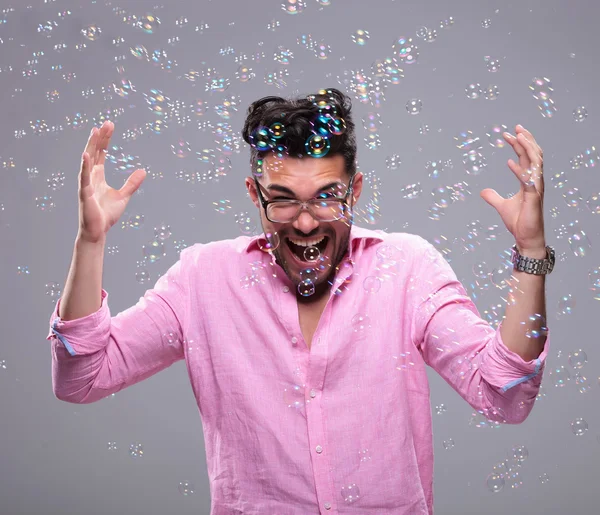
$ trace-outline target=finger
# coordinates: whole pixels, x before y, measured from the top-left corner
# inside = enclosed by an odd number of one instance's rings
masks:
[[[543,156],[543,152],[541,148],[535,139],[531,132],[526,129],[521,125],[517,125],[515,129],[516,129],[517,134],[521,133],[525,135],[528,140],[531,141],[535,148],[537,148],[538,152]]]
[[[523,147],[524,147],[528,157],[532,165],[540,169],[542,161],[541,157],[531,141],[526,137],[524,133],[518,133],[517,138]]]
[[[79,176],[79,186],[80,190],[86,186],[90,184],[90,176],[89,172],[90,164],[90,157],[87,151],[84,152],[82,156],[81,168]]]
[[[114,126],[109,120],[106,124],[106,129],[100,142],[100,144],[97,150],[97,164],[102,165],[105,163],[106,151],[111,137],[113,132]]]
[[[531,191],[531,188],[535,186],[537,189],[537,185],[535,183],[535,179],[532,183],[532,176],[518,164],[514,160],[510,159],[508,161],[508,165],[511,170],[517,178],[521,184],[521,187],[526,191]]]
[[[92,127],[88,141],[86,147],[84,151],[88,153],[88,155],[92,161],[92,164],[95,157],[96,152],[95,149],[98,136],[98,130],[96,127]]]
[[[525,168],[528,168],[530,164],[527,152],[523,145],[521,143],[520,138],[512,136],[510,133],[504,133],[509,136],[505,138],[509,141],[509,142],[519,157],[519,161],[521,166]]]

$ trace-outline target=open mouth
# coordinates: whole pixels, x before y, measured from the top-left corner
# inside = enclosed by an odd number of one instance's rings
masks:
[[[286,242],[288,247],[293,255],[300,261],[305,263],[309,263],[315,261],[324,252],[327,247],[329,241],[329,237],[325,236],[316,244],[312,246],[304,246],[298,245],[294,243],[288,238],[286,238]],[[307,248],[308,249],[312,247],[316,247],[319,252],[306,252]]]

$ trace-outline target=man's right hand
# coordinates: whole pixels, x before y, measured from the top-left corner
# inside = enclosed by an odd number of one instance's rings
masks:
[[[100,129],[94,127],[91,133],[82,157],[81,168],[79,176],[79,232],[78,237],[83,240],[96,243],[105,240],[107,232],[118,220],[123,213],[131,197],[142,183],[146,175],[146,171],[142,169],[136,169],[128,178],[124,185],[118,191],[108,185],[105,179],[104,166],[106,152],[114,129],[114,124],[109,121],[105,121]]]

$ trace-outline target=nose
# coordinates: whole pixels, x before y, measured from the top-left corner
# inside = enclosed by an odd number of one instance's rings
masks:
[[[319,222],[314,218],[308,210],[303,209],[300,213],[296,220],[292,223],[293,227],[300,232],[307,234],[311,233],[319,226]]]

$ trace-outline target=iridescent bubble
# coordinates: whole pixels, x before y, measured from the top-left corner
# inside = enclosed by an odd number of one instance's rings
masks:
[[[503,135],[504,132],[507,132],[508,128],[504,125],[491,125],[486,131],[486,135],[491,146],[498,148],[504,148],[507,144],[507,143]]]
[[[318,271],[319,266],[315,267],[315,264],[313,264],[309,267],[303,268],[300,272],[300,276],[302,280],[307,281],[316,282],[318,278]]]
[[[169,239],[171,237],[172,233],[170,226],[167,224],[163,223],[158,226],[154,228],[154,237],[161,241],[165,241]]]
[[[582,418],[576,418],[571,424],[571,429],[573,433],[577,436],[581,436],[587,432],[588,430],[588,423]]]
[[[150,110],[155,114],[162,117],[165,117],[167,113],[167,104],[170,99],[163,95],[162,91],[155,89],[151,89],[149,94],[144,93],[144,97],[147,103]]]
[[[149,243],[142,246],[142,252],[144,256],[144,259],[151,263],[155,263],[156,262],[166,255],[165,245],[164,242],[154,239]]]
[[[306,297],[313,295],[315,291],[314,283],[309,279],[305,279],[298,284],[297,289],[298,292],[301,296]]]
[[[375,293],[379,291],[381,287],[382,281],[380,277],[374,276],[367,276],[363,282],[363,289],[369,293]]]
[[[429,43],[434,42],[437,38],[437,30],[435,29],[431,29],[430,31],[429,29],[424,39],[424,41],[428,42]]]
[[[371,132],[377,132],[381,128],[382,124],[381,118],[379,113],[368,112],[366,116],[362,118],[363,127],[366,131]]]
[[[371,321],[369,315],[362,313],[360,313],[353,316],[351,320],[351,325],[354,331],[354,332],[361,333],[371,328]]]
[[[81,30],[82,34],[89,40],[92,41],[98,40],[97,39],[101,33],[101,29],[97,26],[93,24],[86,27]]]
[[[285,126],[280,122],[274,122],[268,129],[271,139],[276,139],[274,140],[280,139],[285,135],[286,131]]]
[[[135,26],[141,29],[146,33],[149,34],[155,33],[161,23],[160,19],[151,14],[146,14],[141,16],[137,22]]]
[[[412,64],[417,61],[419,54],[418,48],[413,42],[412,38],[408,38],[400,37],[393,43],[392,48],[393,54],[402,62],[406,64]]]
[[[195,492],[195,488],[193,484],[191,482],[186,480],[187,481],[183,481],[179,482],[178,489],[179,493],[180,493],[185,496],[193,495]]]
[[[498,59],[493,58],[489,56],[485,56],[484,59],[486,63],[486,66],[489,72],[494,72],[498,71],[500,67],[500,63]]]
[[[425,38],[428,32],[428,30],[426,26],[419,26],[421,27],[417,28],[416,33],[415,33],[417,37],[422,39]]]
[[[352,41],[358,45],[363,47],[370,38],[369,32],[365,30],[359,29],[352,34]]]
[[[551,98],[547,100],[542,101],[538,104],[538,108],[541,112],[541,115],[545,118],[552,118],[557,111],[557,107],[554,104],[554,102]]]
[[[265,151],[271,149],[274,145],[271,139],[270,129],[268,127],[260,126],[253,130],[249,137],[250,143],[252,147],[259,151]]]
[[[578,207],[581,202],[582,202],[583,198],[579,193],[578,188],[568,188],[562,195],[565,201],[569,207]]]
[[[358,486],[354,483],[348,485],[342,486],[341,490],[341,494],[342,498],[346,504],[356,503],[360,498],[360,491]]]
[[[51,196],[44,195],[40,197],[35,197],[36,207],[42,211],[53,211],[56,206]]]
[[[485,99],[488,100],[494,100],[498,98],[499,93],[499,89],[497,85],[490,84],[484,89],[483,94]]]
[[[400,156],[397,154],[392,154],[391,156],[387,156],[386,159],[386,165],[387,169],[391,170],[395,170],[399,168],[400,164],[402,163],[401,160]]]
[[[144,226],[145,219],[144,215],[133,214],[126,215],[123,220],[122,218],[121,225],[123,228],[132,229],[138,230]]]
[[[136,58],[140,60],[148,60],[149,56],[147,49],[142,45],[138,45],[129,49],[132,55]]]
[[[137,92],[131,81],[126,79],[122,79],[119,83],[113,83],[113,89],[116,94],[123,98],[127,98],[131,92]]]
[[[231,209],[231,201],[227,200],[218,200],[215,202],[213,202],[213,206],[215,206],[215,211],[220,214],[224,214]]]
[[[477,150],[470,150],[463,154],[463,163],[465,166],[465,170],[467,174],[476,176],[480,174],[487,165],[486,158]]]
[[[569,353],[568,357],[568,361],[571,366],[576,369],[581,369],[587,362],[587,356],[585,352],[580,349]]]
[[[237,70],[235,74],[237,79],[241,82],[247,82],[254,78],[255,78],[255,74],[252,69],[244,65],[240,65]]]
[[[143,457],[143,445],[139,443],[132,443],[129,448],[129,455],[134,458],[138,458]]]
[[[568,370],[562,365],[551,367],[548,373],[548,377],[553,385],[556,387],[564,387],[570,379],[570,374]]]
[[[414,115],[418,114],[421,112],[422,108],[422,102],[420,99],[414,98],[409,100],[406,104],[406,109],[409,114]]]
[[[573,112],[573,116],[575,121],[577,122],[581,122],[585,120],[587,118],[588,114],[586,107],[582,106],[578,106]]]
[[[489,474],[486,480],[486,484],[488,488],[492,493],[496,493],[501,492],[505,485],[505,480],[502,474],[497,473],[493,472],[493,473]]]
[[[465,92],[467,96],[467,98],[474,99],[475,99],[479,98],[482,93],[482,89],[479,83],[471,83],[465,88]]]
[[[329,151],[331,145],[328,139],[323,138],[322,135],[312,134],[305,143],[305,147],[307,155],[314,157],[324,157]]]
[[[323,41],[322,40],[319,44],[314,47],[314,51],[317,58],[324,60],[328,58],[331,55],[332,51],[331,47]]]
[[[294,15],[303,12],[306,6],[306,0],[285,0],[282,4],[282,8],[286,13]]]
[[[278,232],[264,232],[265,240],[259,239],[259,247],[261,251],[268,252],[272,252],[278,248],[279,248],[281,242],[279,237]]]
[[[176,143],[171,145],[171,148],[174,155],[179,158],[184,158],[188,156],[191,152],[190,143],[182,139],[179,139]]]
[[[319,248],[316,246],[310,246],[305,248],[303,255],[304,259],[309,262],[315,261],[319,259],[321,254]]]
[[[59,92],[56,90],[52,90],[54,91],[48,91],[46,94],[48,101],[52,103],[57,102],[55,101],[59,100],[60,96]]]
[[[529,452],[525,446],[517,446],[512,449],[512,453],[511,458],[516,461],[521,463],[525,461],[529,456]]]
[[[331,135],[340,135],[346,132],[346,123],[343,118],[330,118],[328,124],[328,128]]]
[[[65,116],[67,125],[75,129],[81,129],[84,125],[88,123],[88,120],[85,114],[78,112],[71,116]]]
[[[193,112],[197,117],[201,117],[203,116],[208,112],[209,108],[208,104],[203,100],[199,99],[197,99],[193,104]]]
[[[588,278],[591,284],[591,288],[595,290],[600,289],[600,266],[598,266],[590,271],[588,275]]]
[[[455,443],[453,439],[446,439],[448,440],[443,440],[443,445],[446,450],[447,450],[451,449],[455,447]]]
[[[370,150],[376,150],[381,147],[382,143],[380,136],[378,133],[370,133],[372,134],[367,134],[367,135],[364,139],[366,147]]]
[[[535,77],[529,87],[532,92],[534,98],[540,100],[546,100],[550,99],[551,93],[554,91],[551,83],[549,79],[545,78]]]
[[[285,65],[290,64],[294,57],[294,55],[292,51],[280,45],[274,55],[274,60],[279,63]]]

